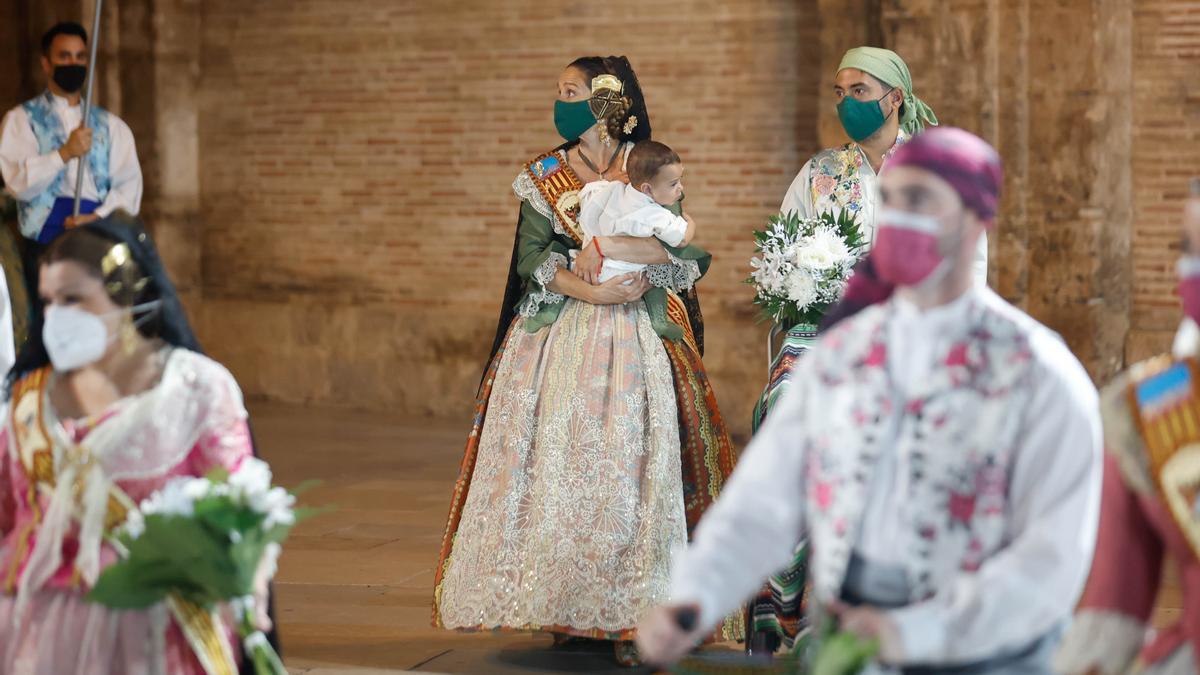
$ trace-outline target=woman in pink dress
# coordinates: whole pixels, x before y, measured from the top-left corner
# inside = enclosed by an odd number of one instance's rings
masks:
[[[65,233],[42,258],[39,292],[47,310],[25,344],[8,381],[0,454],[0,673],[234,673],[241,658],[228,621],[219,613],[175,600],[143,611],[118,611],[87,601],[85,594],[103,570],[118,558],[106,538],[135,506],[175,476],[202,476],[217,466],[232,471],[253,452],[241,391],[227,369],[202,354],[152,243],[139,222],[117,215]]]

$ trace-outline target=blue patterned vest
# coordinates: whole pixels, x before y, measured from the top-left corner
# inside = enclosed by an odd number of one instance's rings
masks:
[[[87,168],[93,179],[101,202],[106,198],[111,186],[109,163],[111,143],[108,112],[94,105],[90,110],[88,126],[94,131],[91,149],[87,157]],[[47,154],[60,148],[68,140],[68,134],[53,107],[52,94],[48,91],[43,94],[22,104],[38,142],[40,154]],[[66,170],[64,166],[48,188],[28,201],[18,201],[20,228],[23,235],[31,239],[37,238],[57,198],[72,193],[74,186],[65,186]]]

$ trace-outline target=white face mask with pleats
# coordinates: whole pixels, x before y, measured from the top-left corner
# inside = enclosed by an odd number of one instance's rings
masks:
[[[135,314],[157,308],[162,302],[155,301],[108,313],[100,316],[71,306],[53,305],[47,308],[42,333],[43,342],[54,370],[58,372],[69,372],[94,363],[103,357],[109,345],[116,339],[116,335],[109,335],[104,319],[109,316],[131,311]],[[137,326],[153,315],[149,314],[133,322]]]

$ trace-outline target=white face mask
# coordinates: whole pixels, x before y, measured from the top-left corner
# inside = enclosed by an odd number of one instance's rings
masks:
[[[94,363],[103,357],[110,343],[116,339],[115,335],[109,336],[104,317],[116,314],[120,314],[128,310],[120,310],[103,315],[96,315],[77,308],[68,306],[52,305],[46,311],[42,334],[44,345],[54,370],[58,372],[69,372]],[[158,307],[160,301],[133,306],[130,311],[136,313]],[[143,322],[149,315],[134,322],[135,327]]]

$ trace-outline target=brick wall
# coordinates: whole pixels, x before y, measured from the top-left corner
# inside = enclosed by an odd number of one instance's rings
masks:
[[[1189,177],[1200,176],[1200,38],[1200,4],[1183,0],[1141,0],[1135,3],[1133,175],[1135,195],[1132,261],[1134,268],[1133,284],[1132,329],[1126,351],[1130,360],[1141,358],[1166,348],[1181,315],[1175,292],[1175,263],[1180,239],[1179,218]]]
[[[701,0],[659,7],[644,2],[562,3],[341,3],[324,0],[243,2],[206,0],[203,7],[200,138],[203,227],[203,331],[210,350],[229,364],[249,392],[279,399],[463,416],[467,414],[492,335],[512,242],[517,204],[509,187],[522,162],[558,144],[551,113],[558,73],[575,55],[625,53],[638,71],[658,138],[679,150],[687,165],[688,203],[700,226],[698,243],[715,253],[714,267],[700,288],[708,327],[708,364],[722,408],[736,429],[747,430],[750,407],[765,378],[764,329],[755,326],[746,278],[752,246],[749,232],[778,207],[788,183],[816,146],[818,58],[815,3],[772,0],[733,3]]]
[[[626,0],[599,3],[471,2],[453,3],[359,3],[350,10],[332,0],[108,0],[100,101],[121,113],[135,130],[148,180],[145,208],[210,351],[230,365],[250,396],[424,414],[466,415],[492,332],[516,215],[509,185],[521,161],[556,144],[550,113],[556,74],[574,55],[626,53],[638,69],[659,137],[687,159],[689,204],[701,224],[700,240],[717,258],[701,288],[710,335],[707,362],[730,425],[744,437],[751,405],[764,379],[763,326],[756,326],[745,278],[751,229],[776,207],[795,170],[819,144],[839,141],[827,93],[830,72],[844,48],[866,41],[894,46],[912,63],[918,87],[946,122],[970,127],[996,142],[1010,167],[1002,228],[993,250],[992,282],[1003,294],[1061,330],[1100,380],[1126,360],[1163,349],[1180,315],[1172,290],[1177,218],[1188,177],[1200,171],[1200,90],[1194,76],[1200,56],[1200,9],[1186,0],[1082,0],[1056,5],[1053,17],[1028,0],[841,2],[822,0],[689,1],[663,8]],[[89,14],[89,0],[2,1],[0,91],[5,109],[42,86],[35,56],[25,54],[50,21]]]

